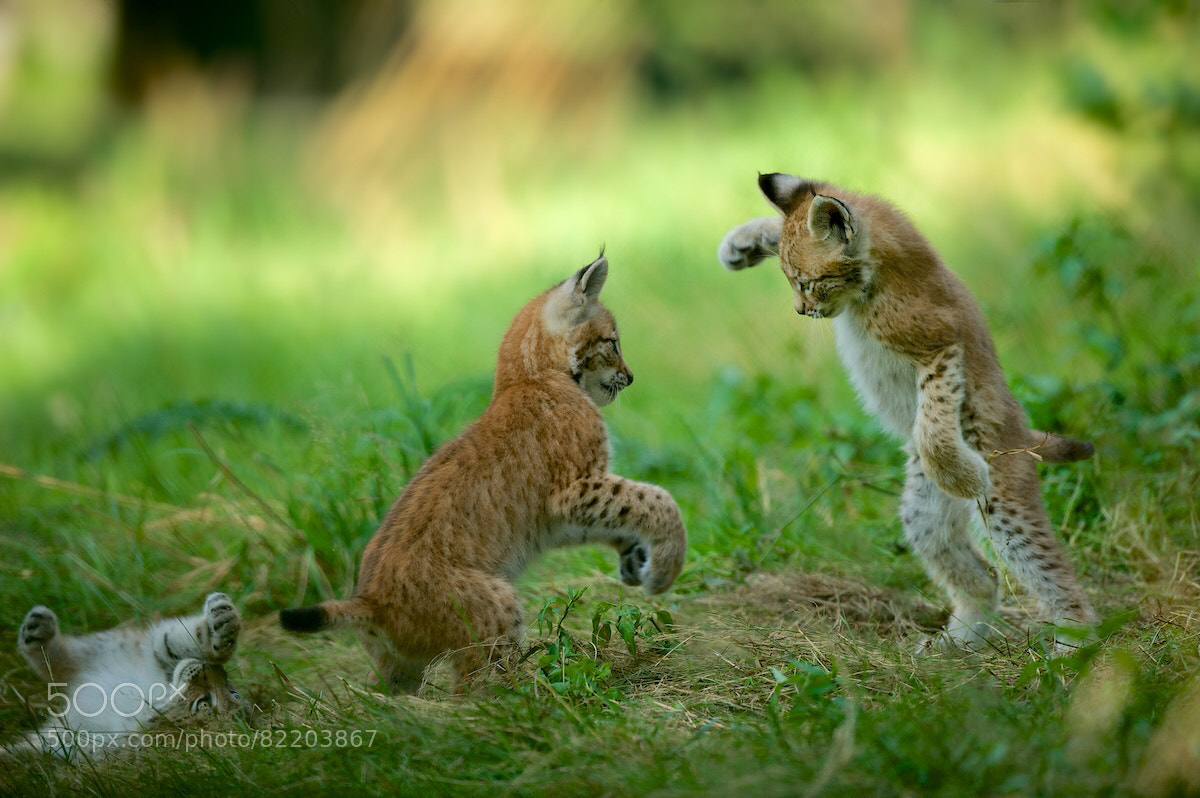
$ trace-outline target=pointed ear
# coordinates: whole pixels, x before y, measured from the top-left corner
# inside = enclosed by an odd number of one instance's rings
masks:
[[[608,260],[602,255],[594,261],[577,272],[554,289],[546,306],[546,321],[553,329],[562,325],[570,327],[583,323],[589,318],[598,303],[599,295],[607,278]]]
[[[608,261],[602,253],[596,260],[576,273],[568,282],[571,286],[571,296],[573,304],[578,307],[595,304],[607,278],[608,270]]]
[[[807,223],[808,228],[813,237],[818,240],[832,239],[839,242],[848,248],[855,242],[856,232],[856,222],[848,207],[842,202],[832,197],[817,194],[810,206]]]
[[[813,191],[814,182],[790,175],[779,173],[759,174],[758,182],[760,189],[771,204],[785,216],[789,214],[796,206]]]

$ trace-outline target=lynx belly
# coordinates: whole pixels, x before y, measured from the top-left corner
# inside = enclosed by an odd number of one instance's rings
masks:
[[[834,324],[838,351],[861,400],[868,411],[878,419],[885,429],[904,440],[911,438],[916,416],[917,402],[916,369],[910,362],[890,351],[864,330],[853,312],[847,311],[834,318]]]

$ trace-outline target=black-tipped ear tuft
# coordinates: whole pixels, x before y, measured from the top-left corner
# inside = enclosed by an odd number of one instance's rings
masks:
[[[781,173],[759,174],[758,182],[760,189],[771,204],[785,216],[791,212],[798,204],[814,192],[814,187],[819,184],[812,181]]]
[[[600,256],[590,264],[579,271],[573,279],[574,284],[572,294],[575,305],[585,305],[597,302],[601,291],[607,278],[608,270],[608,260],[601,251]]]

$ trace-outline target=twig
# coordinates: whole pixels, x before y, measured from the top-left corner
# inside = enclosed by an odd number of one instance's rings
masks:
[[[1023,453],[1028,454],[1039,462],[1045,459],[1036,451],[1046,444],[1050,437],[1050,433],[1044,433],[1043,439],[1034,446],[1007,450],[994,450],[989,454],[987,458],[989,462],[997,457]]]

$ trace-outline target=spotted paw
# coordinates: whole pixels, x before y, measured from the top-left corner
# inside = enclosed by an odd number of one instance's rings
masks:
[[[58,634],[58,622],[54,612],[43,606],[36,606],[28,613],[23,622],[19,634],[19,642],[22,649],[35,649],[44,646]]]
[[[239,612],[228,596],[222,593],[212,593],[205,600],[205,614],[208,631],[208,649],[205,653],[211,662],[225,662],[234,654],[241,627],[241,620]]]
[[[641,585],[643,581],[643,573],[649,558],[648,547],[643,543],[634,541],[620,551],[620,576],[623,583],[628,585],[635,586]]]

